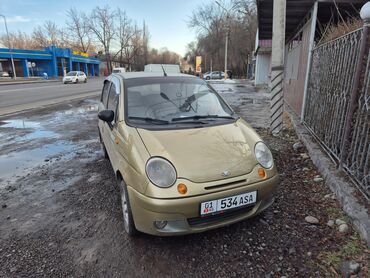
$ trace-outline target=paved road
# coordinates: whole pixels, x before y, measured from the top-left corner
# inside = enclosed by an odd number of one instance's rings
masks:
[[[3,115],[48,105],[58,103],[69,100],[87,97],[97,95],[100,93],[102,86],[102,78],[96,78],[94,79],[90,79],[87,83],[73,84],[64,84],[61,82],[41,83],[31,84],[7,85],[0,85],[0,115]]]

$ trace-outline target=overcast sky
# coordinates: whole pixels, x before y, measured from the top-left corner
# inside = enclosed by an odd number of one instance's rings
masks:
[[[79,10],[89,12],[93,7],[109,5],[113,8],[118,7],[126,11],[128,16],[135,21],[141,26],[144,19],[148,27],[151,35],[150,40],[150,46],[156,48],[166,47],[170,50],[178,53],[184,55],[186,48],[186,44],[195,39],[195,33],[188,29],[186,22],[192,11],[195,8],[204,1],[194,0],[116,0],[109,1],[87,0],[65,0],[61,1],[57,0],[0,0],[0,14],[4,14],[7,18],[9,31],[15,31],[20,30],[30,34],[34,27],[42,23],[46,20],[52,20],[59,26],[65,26],[66,12],[70,7],[74,7]],[[4,25],[0,18],[0,34],[5,32]]]

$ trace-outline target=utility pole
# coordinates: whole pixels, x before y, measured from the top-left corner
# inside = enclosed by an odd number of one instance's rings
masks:
[[[144,67],[147,63],[147,57],[148,47],[147,43],[148,43],[147,39],[146,26],[145,19],[143,22],[143,39],[144,61]]]
[[[284,102],[283,97],[284,65],[285,34],[286,10],[286,0],[273,0],[273,25],[272,48],[273,49],[271,59],[271,81],[270,85],[271,91],[271,102],[270,106],[271,120],[270,129],[273,134],[278,134],[282,130],[283,124],[283,106]]]
[[[227,9],[221,5],[218,1],[215,1],[216,4],[222,9],[226,12],[226,30],[225,47],[225,53],[224,70],[225,76],[224,78],[226,81],[227,77],[227,65],[228,47],[229,28],[229,15],[230,11],[236,8],[237,4],[235,4],[229,9]]]
[[[229,29],[227,25],[226,27],[226,33],[225,48],[225,52],[224,71],[225,76],[224,77],[225,81],[227,78],[227,62],[228,46],[228,41]],[[228,21],[228,18],[227,19]]]
[[[4,15],[0,14],[1,17],[3,17],[5,25],[9,47],[9,51],[12,65],[13,74],[13,78],[15,81],[16,77],[16,73],[14,63],[12,52],[11,48],[12,48],[11,42],[10,39],[8,30],[7,26],[6,17]]]

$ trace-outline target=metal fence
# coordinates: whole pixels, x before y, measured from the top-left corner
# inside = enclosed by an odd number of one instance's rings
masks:
[[[370,73],[370,56],[367,49],[366,55],[360,55],[361,43],[365,29],[360,29],[316,48],[312,51],[312,65],[309,75],[306,104],[304,114],[304,122],[309,131],[317,138],[335,161],[347,170],[365,196],[370,197],[370,180],[369,171],[370,149],[370,117],[369,113],[370,99],[369,91]],[[354,87],[354,83],[358,61],[362,61],[359,91]],[[353,113],[350,113],[350,103],[354,96],[356,100]],[[353,97],[352,92],[353,88],[356,93]],[[345,127],[349,128],[347,132]]]

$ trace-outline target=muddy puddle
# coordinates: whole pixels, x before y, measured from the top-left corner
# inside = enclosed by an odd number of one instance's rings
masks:
[[[50,167],[54,161],[68,161],[81,152],[90,152],[86,145],[91,144],[90,140],[72,141],[71,138],[80,132],[80,125],[85,121],[90,121],[95,120],[98,107],[97,102],[93,100],[86,100],[79,107],[70,106],[65,109],[42,114],[34,114],[25,118],[16,117],[0,120],[0,190],[10,184],[14,183],[20,178],[37,172],[40,168],[46,164]],[[98,139],[91,138],[94,142]]]
[[[45,162],[48,162],[52,159],[56,159],[60,160],[61,158],[66,159],[73,157],[73,153],[71,151],[75,145],[69,143],[65,141],[59,141],[54,144],[48,144],[40,147],[22,151],[17,152],[13,152],[0,156],[0,177],[4,182],[0,182],[0,188],[5,186],[6,183],[9,183],[22,176],[29,173],[31,170],[36,168]]]

